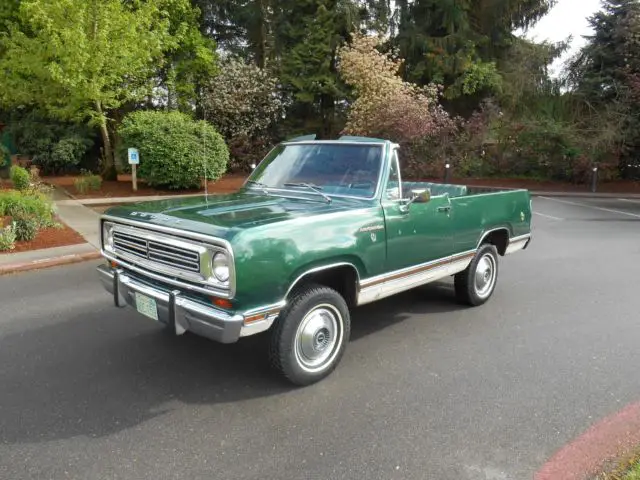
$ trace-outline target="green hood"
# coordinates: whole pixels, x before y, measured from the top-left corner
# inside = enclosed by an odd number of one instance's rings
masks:
[[[202,196],[143,202],[114,207],[104,213],[108,215],[168,227],[172,227],[229,239],[234,233],[246,229],[313,215],[320,215],[353,209],[363,205],[360,200],[333,198],[332,203],[327,203],[320,196],[291,193],[295,198],[244,192],[238,192],[231,194]]]

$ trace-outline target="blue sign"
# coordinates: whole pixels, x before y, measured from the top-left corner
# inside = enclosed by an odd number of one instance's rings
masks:
[[[128,148],[128,163],[132,165],[135,165],[139,164],[139,153],[137,149],[133,148]]]

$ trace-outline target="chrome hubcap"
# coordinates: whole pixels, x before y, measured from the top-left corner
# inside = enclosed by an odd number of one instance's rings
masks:
[[[297,361],[306,370],[312,372],[320,370],[332,361],[336,354],[342,341],[342,317],[334,306],[326,304],[316,307],[307,313],[297,329],[294,349]]]
[[[475,275],[475,288],[477,295],[483,298],[489,295],[493,288],[495,281],[496,264],[493,256],[489,254],[486,254],[482,257],[481,257],[477,264]]]

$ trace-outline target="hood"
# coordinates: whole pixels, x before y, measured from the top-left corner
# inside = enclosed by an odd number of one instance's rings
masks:
[[[361,205],[361,200],[333,198],[331,203],[325,202],[321,197],[301,194],[292,192],[295,198],[272,194],[266,195],[243,191],[232,194],[201,196],[135,203],[114,207],[106,211],[107,215],[158,225],[185,229],[190,231],[222,237],[228,237],[231,233],[245,229],[312,215],[319,215],[352,209]]]

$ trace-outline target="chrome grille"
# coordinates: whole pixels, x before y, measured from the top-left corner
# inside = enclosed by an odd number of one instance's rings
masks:
[[[116,254],[123,254],[149,260],[153,262],[187,272],[200,273],[200,254],[196,251],[190,250],[166,243],[136,235],[127,231],[125,232],[116,230],[113,234],[113,242]]]

